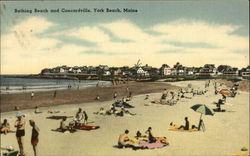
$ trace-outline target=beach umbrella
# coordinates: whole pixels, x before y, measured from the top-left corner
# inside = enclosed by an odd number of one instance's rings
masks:
[[[200,120],[203,114],[206,115],[212,115],[213,117],[214,113],[210,108],[209,109],[206,105],[202,104],[197,104],[193,106],[190,108],[197,112],[201,113]]]
[[[221,89],[219,93],[223,95],[231,95],[232,93],[230,90],[226,89],[222,89],[222,91]]]

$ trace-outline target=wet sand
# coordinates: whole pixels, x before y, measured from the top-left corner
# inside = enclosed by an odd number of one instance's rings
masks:
[[[86,156],[102,155],[106,156],[119,155],[133,156],[137,155],[150,156],[164,156],[168,155],[173,156],[187,155],[218,156],[232,155],[236,152],[240,152],[240,149],[245,146],[249,149],[249,93],[240,91],[238,95],[234,98],[227,98],[227,103],[221,107],[228,112],[215,113],[215,116],[202,116],[206,127],[206,131],[192,132],[182,132],[168,131],[169,123],[173,122],[178,125],[184,125],[184,117],[188,117],[191,125],[197,125],[199,120],[200,114],[189,108],[195,104],[205,104],[211,108],[215,108],[213,102],[221,98],[221,95],[214,95],[213,87],[210,85],[208,92],[204,95],[199,95],[195,96],[191,99],[183,99],[173,106],[154,104],[150,104],[151,100],[159,99],[161,95],[160,91],[157,93],[150,93],[150,99],[144,101],[145,94],[134,96],[130,104],[136,107],[129,111],[138,115],[134,116],[127,116],[121,117],[96,115],[92,112],[96,112],[101,106],[108,110],[113,102],[112,100],[96,102],[88,102],[66,105],[52,106],[51,109],[63,111],[57,115],[74,115],[78,108],[80,107],[87,111],[90,120],[94,120],[93,125],[98,125],[102,128],[92,131],[78,131],[74,133],[58,133],[50,130],[59,127],[60,120],[50,120],[45,118],[51,115],[47,113],[48,107],[43,107],[39,109],[45,113],[39,114],[33,114],[33,108],[21,111],[26,115],[25,120],[34,119],[40,129],[38,149],[38,155],[43,156],[68,156],[72,155],[77,156],[88,155]],[[118,149],[113,147],[117,142],[119,134],[123,133],[125,129],[131,130],[129,135],[134,136],[139,129],[144,135],[144,131],[151,125],[154,136],[166,136],[170,145],[160,149],[146,150]],[[17,149],[18,147],[14,132],[7,135],[1,135],[1,147],[5,147],[10,145]],[[24,139],[25,142],[24,146],[27,156],[33,156],[32,147],[30,143],[31,133],[31,128],[27,123],[26,128],[26,135]],[[204,89],[205,81],[181,81],[183,82],[163,83],[174,85],[181,87],[186,87],[188,83],[191,83],[195,89]],[[1,114],[1,120],[7,118],[11,125],[11,129],[14,130],[15,112],[6,112]],[[149,107],[144,105],[149,103]],[[221,87],[226,89],[226,86]]]
[[[13,111],[15,106],[19,107],[19,109],[24,109],[33,108],[36,106],[53,106],[63,104],[73,104],[87,102],[91,102],[95,101],[96,96],[99,95],[100,97],[100,101],[112,100],[114,91],[118,92],[118,98],[126,97],[128,94],[126,88],[128,87],[132,94],[132,95],[136,95],[150,93],[158,92],[165,88],[172,89],[176,89],[177,87],[172,86],[168,84],[164,84],[155,82],[127,82],[129,83],[104,87],[82,88],[84,89],[75,90],[71,89],[63,91],[57,91],[55,99],[53,91],[45,92],[36,92],[32,100],[31,99],[31,93],[11,94],[2,94],[0,100],[1,104],[0,111],[2,112]]]

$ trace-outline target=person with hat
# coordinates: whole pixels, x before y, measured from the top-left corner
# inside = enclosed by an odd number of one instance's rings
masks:
[[[25,135],[25,123],[26,123],[24,119],[21,117],[25,116],[21,113],[19,112],[18,111],[16,115],[17,119],[15,123],[15,127],[17,128],[16,131],[16,136],[19,147],[20,152],[20,156],[24,156],[23,140],[23,138]]]
[[[33,147],[34,152],[34,156],[38,155],[37,154],[36,148],[39,141],[38,137],[39,135],[39,129],[36,125],[34,120],[29,120],[30,125],[32,128],[31,143]]]

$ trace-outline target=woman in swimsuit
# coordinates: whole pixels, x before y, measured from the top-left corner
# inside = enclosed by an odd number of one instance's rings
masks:
[[[147,131],[144,133],[148,134],[148,139],[149,143],[153,143],[157,141],[156,140],[152,133],[152,129],[150,126]]]
[[[33,147],[34,152],[34,156],[38,155],[37,154],[36,147],[39,141],[38,137],[39,135],[39,128],[35,125],[35,121],[33,120],[29,120],[30,124],[30,125],[32,128],[31,143]]]
[[[15,127],[17,128],[16,131],[16,136],[19,147],[20,152],[20,156],[24,156],[23,140],[23,138],[25,135],[25,121],[22,117],[22,114],[18,113],[20,114],[17,114],[17,119],[15,123]]]

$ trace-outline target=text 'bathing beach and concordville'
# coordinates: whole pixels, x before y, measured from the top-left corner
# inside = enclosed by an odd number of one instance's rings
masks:
[[[71,9],[63,8],[49,9],[45,8],[41,9],[33,8],[35,9],[14,9],[14,13],[47,13],[135,13],[139,12],[139,10],[134,8],[81,8]]]

